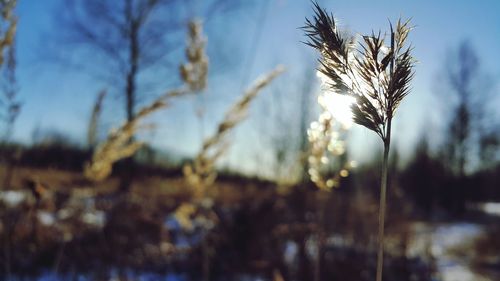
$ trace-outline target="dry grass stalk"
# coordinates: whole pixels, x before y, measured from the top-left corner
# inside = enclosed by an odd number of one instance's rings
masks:
[[[185,165],[183,168],[184,175],[187,182],[192,189],[192,202],[184,203],[179,206],[175,212],[175,216],[184,228],[188,230],[192,229],[194,221],[205,230],[210,230],[218,221],[218,217],[212,209],[213,201],[212,197],[208,193],[209,189],[215,180],[217,176],[215,169],[216,162],[229,146],[226,137],[246,116],[250,104],[261,91],[265,87],[284,71],[283,67],[279,66],[268,74],[258,79],[253,86],[246,90],[241,99],[234,104],[225,115],[224,120],[218,125],[216,133],[205,140],[200,151],[192,164]],[[204,239],[202,243],[203,263],[203,275],[205,280],[208,280],[210,275],[210,246],[208,240]]]
[[[385,143],[389,139],[387,127],[402,99],[408,94],[410,89],[409,84],[413,77],[414,60],[411,54],[411,47],[402,50],[410,30],[409,21],[403,22],[399,20],[395,30],[391,27],[390,46],[385,44],[386,39],[380,32],[376,35],[362,36],[363,42],[357,50],[355,37],[342,35],[333,19],[315,3],[316,13],[313,23],[307,19],[305,30],[310,40],[307,44],[315,48],[320,52],[322,57],[320,61],[321,65],[319,71],[330,80],[329,86],[335,93],[353,96],[357,101],[352,107],[355,122],[377,133]]]
[[[14,12],[17,2],[16,0],[0,0],[0,12],[1,16],[0,35],[0,65],[3,65],[5,60],[5,54],[6,50],[10,48],[14,44],[17,27],[17,19],[14,15]]]
[[[188,62],[180,66],[180,73],[183,80],[192,92],[199,92],[205,89],[207,85],[208,70],[209,62],[208,57],[205,52],[205,48],[207,40],[203,35],[202,30],[203,26],[201,21],[193,20],[189,22],[188,27],[189,31],[188,44],[186,48],[186,55]]]
[[[189,89],[192,94],[195,94],[194,107],[195,115],[198,117],[200,141],[203,141],[204,137],[204,106],[202,93],[207,87],[209,61],[205,48],[206,47],[207,39],[203,34],[203,26],[201,20],[191,20],[188,24],[188,40],[185,52],[187,60],[188,61],[180,66],[180,75],[185,84]]]
[[[163,95],[149,105],[144,107],[137,113],[133,119],[125,123],[117,129],[110,132],[106,141],[99,145],[94,152],[91,160],[85,164],[84,170],[84,174],[87,179],[94,181],[101,181],[108,177],[112,171],[112,165],[119,160],[132,156],[143,144],[143,143],[131,140],[137,131],[145,127],[138,125],[140,121],[152,113],[167,106],[167,99],[173,97],[179,96],[186,91],[182,89],[178,90],[174,90]]]
[[[13,14],[18,1],[12,0],[0,0],[0,10],[1,18],[0,25],[0,66],[3,71],[3,76],[1,80],[2,85],[3,97],[1,104],[5,109],[1,116],[6,121],[6,127],[4,141],[10,136],[15,121],[21,108],[21,104],[16,99],[17,92],[16,69],[15,46],[15,38],[17,27],[17,17]]]
[[[340,32],[333,17],[315,3],[315,15],[313,21],[306,19],[306,25],[304,29],[309,39],[308,45],[318,50],[321,55],[321,66],[319,71],[329,79],[331,90],[338,94],[345,94],[355,97],[357,101],[351,106],[355,122],[373,131],[382,139],[384,146],[384,157],[382,170],[379,218],[379,245],[377,259],[377,266],[376,281],[382,281],[384,234],[384,227],[385,219],[388,160],[391,136],[391,122],[397,108],[402,100],[410,91],[410,83],[414,75],[413,69],[415,61],[411,54],[412,47],[403,48],[411,28],[408,21],[404,22],[398,20],[395,31],[390,23],[390,43],[386,44],[386,39],[381,33],[362,36],[363,41],[357,49],[354,36],[346,36]]]
[[[324,98],[325,93],[322,93],[318,99],[320,105],[322,110],[318,120],[312,123],[308,131],[308,139],[310,143],[310,148],[308,160],[309,166],[308,172],[311,180],[321,191],[329,191],[340,186],[340,179],[349,175],[349,170],[356,165],[354,161],[347,162],[344,156],[346,151],[344,137],[348,128],[339,122],[334,118],[324,102]],[[324,169],[332,165],[332,161],[340,161],[340,170],[327,178],[324,177]]]
[[[142,142],[131,141],[136,132],[140,128],[138,125],[139,121],[148,115],[166,106],[166,101],[175,98],[183,96],[191,92],[198,92],[204,89],[207,83],[208,67],[208,58],[205,53],[206,38],[202,36],[202,24],[198,21],[193,21],[189,23],[189,41],[186,50],[186,54],[188,62],[180,66],[180,73],[186,87],[166,92],[150,105],[145,107],[131,120],[125,123],[115,131],[110,132],[106,141],[99,145],[93,154],[91,161],[85,164],[84,171],[85,178],[95,181],[101,181],[108,177],[111,173],[113,164],[119,160],[132,156],[142,145]],[[101,111],[102,100],[105,95],[103,91],[99,96],[95,104],[89,128],[88,140],[90,145],[95,145],[96,130],[99,112]]]
[[[283,66],[279,66],[266,75],[258,79],[254,83],[244,94],[241,99],[234,104],[225,115],[224,120],[218,125],[216,133],[205,140],[200,151],[192,164],[185,165],[183,169],[184,175],[188,183],[194,190],[194,197],[200,199],[204,197],[206,190],[216,179],[215,165],[218,158],[225,152],[228,147],[226,136],[237,125],[245,118],[250,104],[261,91],[265,87],[284,71]]]
[[[88,147],[92,149],[94,148],[97,143],[97,138],[98,126],[100,114],[102,110],[102,105],[105,97],[107,93],[105,90],[101,90],[103,91],[100,91],[95,102],[92,112],[88,130],[87,139]]]

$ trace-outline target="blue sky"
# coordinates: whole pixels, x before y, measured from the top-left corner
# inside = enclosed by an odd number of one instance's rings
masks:
[[[413,146],[423,131],[437,143],[441,138],[447,103],[439,92],[441,80],[439,73],[443,68],[447,54],[463,40],[470,40],[479,55],[483,71],[500,78],[500,1],[493,0],[473,1],[367,1],[331,1],[323,0],[318,3],[335,14],[343,27],[355,32],[368,33],[375,30],[388,28],[388,19],[395,21],[399,17],[411,17],[416,27],[410,37],[418,63],[412,92],[403,103],[398,111],[394,127],[395,140],[403,155],[410,155]],[[288,67],[288,73],[280,78],[289,84],[315,63],[315,53],[299,41],[305,40],[303,33],[298,27],[304,25],[304,18],[312,14],[311,3],[307,0],[268,0],[271,2],[257,1],[249,13],[228,14],[216,19],[216,24],[225,28],[224,40],[209,40],[221,35],[208,35],[210,48],[214,50],[220,48],[216,44],[224,44],[227,50],[236,50],[230,71],[212,78],[205,102],[209,101],[206,116],[206,131],[210,132],[221,118],[224,111],[241,91],[242,86],[280,62]],[[92,103],[98,90],[106,86],[105,82],[95,80],[83,73],[51,64],[44,51],[47,41],[58,32],[53,23],[54,12],[59,0],[21,0],[18,9],[19,18],[18,39],[18,77],[20,89],[19,96],[24,105],[16,126],[14,138],[29,143],[33,131],[36,127],[61,131],[78,141],[83,141]],[[195,152],[199,145],[195,118],[189,113],[193,110],[192,100],[179,102],[167,112],[158,114],[154,120],[161,124],[156,132],[145,134],[146,138],[159,147],[189,154]],[[251,147],[258,142],[262,133],[257,130],[259,119],[251,115],[259,111],[253,108],[249,119],[233,137],[235,145],[227,161],[238,163],[240,158],[253,159],[261,152],[260,147]],[[362,160],[370,157],[372,151],[377,151],[378,140],[367,130],[356,128],[351,135],[353,156]],[[110,99],[106,104],[113,112],[105,117],[105,124],[110,127],[118,123],[123,115],[118,101]],[[255,171],[258,164],[244,168]]]

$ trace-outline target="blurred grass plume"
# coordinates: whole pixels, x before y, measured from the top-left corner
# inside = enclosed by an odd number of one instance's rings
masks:
[[[199,92],[203,90],[207,87],[209,60],[205,52],[205,48],[207,39],[203,34],[203,26],[201,20],[191,20],[188,25],[188,43],[186,49],[186,54],[187,62],[180,66],[180,74],[182,79],[192,92]]]
[[[132,141],[132,139],[138,130],[146,128],[144,126],[140,126],[140,121],[154,112],[166,107],[168,98],[178,96],[185,91],[180,89],[178,90],[173,90],[163,95],[153,102],[140,110],[132,120],[126,122],[118,128],[110,132],[106,140],[98,146],[94,152],[90,161],[85,164],[84,170],[84,174],[87,179],[94,181],[101,181],[108,177],[112,171],[112,165],[119,160],[132,156],[138,149],[142,147],[143,143],[138,141]]]
[[[321,92],[318,101],[322,111],[317,121],[312,122],[307,132],[308,138],[310,145],[308,161],[309,166],[308,173],[311,180],[320,190],[329,191],[340,186],[341,178],[349,176],[349,170],[355,167],[355,161],[347,161],[346,156],[346,144],[345,140],[348,128],[336,119],[328,109],[324,98],[325,92]],[[323,176],[326,173],[331,171],[325,171],[328,167],[332,167],[333,162],[337,160],[339,168],[333,174],[328,177]]]
[[[217,127],[216,133],[205,139],[202,146],[193,163],[185,165],[183,169],[184,175],[188,183],[194,190],[195,198],[203,198],[207,188],[215,181],[216,177],[215,165],[220,156],[228,149],[228,142],[226,137],[240,122],[244,120],[247,115],[248,109],[251,103],[263,89],[285,70],[283,66],[278,66],[271,72],[257,79],[250,88],[246,90],[241,98],[234,104],[230,108],[226,113],[223,120]]]

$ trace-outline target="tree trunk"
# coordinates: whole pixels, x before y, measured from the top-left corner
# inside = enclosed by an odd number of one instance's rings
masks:
[[[127,121],[133,120],[135,116],[136,92],[136,80],[138,72],[139,54],[139,42],[138,33],[140,25],[138,21],[134,17],[132,13],[132,6],[129,0],[127,1],[126,16],[129,26],[129,64],[130,68],[126,76],[126,87],[125,91],[126,99],[126,107]],[[133,157],[130,157],[124,160],[125,166],[120,185],[120,191],[124,193],[128,192],[130,188],[134,173],[134,164]],[[133,138],[129,141],[132,142]]]

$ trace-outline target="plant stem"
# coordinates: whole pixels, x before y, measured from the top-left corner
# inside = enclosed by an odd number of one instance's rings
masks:
[[[386,204],[387,182],[388,166],[388,162],[390,146],[391,124],[391,118],[389,118],[388,123],[386,134],[386,138],[384,141],[384,152],[382,169],[381,184],[381,188],[379,208],[379,217],[378,240],[377,267],[376,276],[376,281],[382,281],[383,264],[384,244],[384,232],[385,220]]]
[[[202,256],[203,254],[202,263],[203,281],[209,281],[210,279],[210,262],[209,245],[207,239],[207,237],[204,237],[204,239],[202,243]]]
[[[377,266],[376,277],[376,281],[382,281],[383,265],[384,244],[385,240],[384,233],[385,222],[386,204],[387,183],[388,165],[388,161],[390,148],[391,134],[392,117],[393,117],[391,108],[393,106],[391,101],[389,101],[387,112],[387,127],[384,126],[385,133],[385,137],[383,138],[384,148],[383,164],[382,169],[381,184],[381,188],[379,208],[379,217],[378,240]],[[393,83],[394,71],[395,58],[393,55],[390,64],[390,70],[391,84]],[[395,35],[391,24],[391,49],[394,53],[395,45]]]
[[[324,243],[325,230],[324,227],[325,211],[328,198],[325,191],[319,191],[319,194],[317,194],[317,201],[318,205],[317,210],[317,234],[316,232],[317,238],[317,254],[316,259],[314,265],[314,281],[321,281],[322,262]]]

